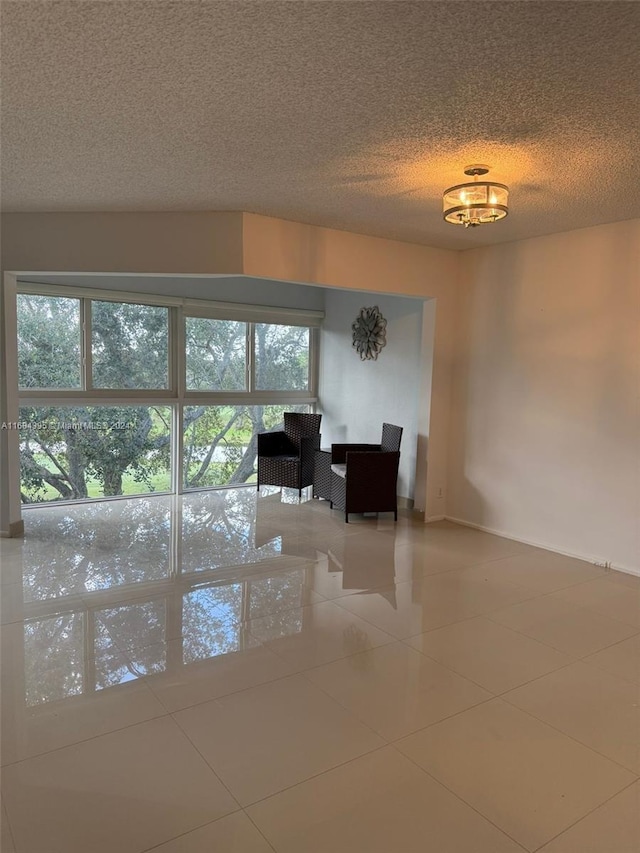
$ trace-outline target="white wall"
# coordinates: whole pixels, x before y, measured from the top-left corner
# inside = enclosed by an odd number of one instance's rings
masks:
[[[398,494],[408,498],[414,498],[417,444],[423,300],[358,292],[327,290],[325,294],[325,317],[321,337],[320,394],[319,410],[323,412],[322,445],[327,446],[334,442],[356,442],[379,443],[383,421],[403,426]],[[352,346],[351,325],[362,307],[378,305],[387,322],[387,343],[376,360],[362,361]]]
[[[640,573],[640,219],[467,252],[462,256],[452,397],[448,515],[524,540]]]

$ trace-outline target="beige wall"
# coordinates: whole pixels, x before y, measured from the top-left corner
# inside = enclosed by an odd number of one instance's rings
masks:
[[[2,270],[36,271],[161,273],[228,274],[242,273],[242,213],[233,212],[187,213],[61,213],[51,214],[11,213],[2,215]]]
[[[466,252],[462,255],[449,457],[449,515],[513,537],[623,568],[640,570],[640,223],[636,220]]]

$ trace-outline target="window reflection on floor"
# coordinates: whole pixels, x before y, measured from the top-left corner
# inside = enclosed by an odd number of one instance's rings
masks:
[[[236,651],[241,648],[241,631],[243,584],[231,584],[227,586],[198,589],[186,594],[183,599],[183,660],[185,664]]]
[[[84,688],[84,613],[68,613],[63,615],[27,622],[24,627],[25,683],[26,704],[32,706],[67,698],[82,693]],[[42,655],[43,647],[47,652],[46,656]]]
[[[183,501],[162,497],[34,509],[27,514],[27,534],[23,543],[24,645],[24,703],[35,714],[45,705],[87,699],[141,678],[164,674],[261,645],[250,631],[251,620],[261,619],[261,631],[275,638],[301,632],[305,603],[305,569],[280,567],[287,534],[279,531],[270,512],[276,505],[247,488],[187,496]],[[278,495],[271,495],[284,510],[296,510]],[[261,499],[267,511],[261,522],[255,506]],[[243,565],[249,567],[249,576],[241,577]]]

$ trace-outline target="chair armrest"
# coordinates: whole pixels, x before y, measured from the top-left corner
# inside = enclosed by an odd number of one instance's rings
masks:
[[[331,460],[332,464],[343,464],[346,460],[346,454],[349,452],[363,452],[367,451],[372,452],[381,452],[381,445],[370,444],[338,443],[331,446],[332,459]]]
[[[276,431],[272,432],[258,433],[257,438],[257,442],[258,456],[272,456],[281,455],[290,452],[289,440],[284,431]]]

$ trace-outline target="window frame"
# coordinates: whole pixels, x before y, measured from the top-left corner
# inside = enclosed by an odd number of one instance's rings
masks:
[[[185,406],[202,405],[271,405],[306,404],[314,412],[318,403],[320,328],[325,315],[323,311],[215,301],[44,283],[26,282],[16,279],[16,294],[80,299],[81,341],[81,389],[52,389],[16,388],[17,406],[128,406],[138,404],[144,406],[167,406],[171,408],[172,427],[170,455],[171,461],[171,489],[167,492],[155,492],[151,494],[181,494],[185,491],[183,465],[183,415]],[[164,389],[99,389],[92,385],[92,346],[91,305],[93,301],[108,301],[168,308],[168,387]],[[247,385],[245,391],[186,390],[186,317],[242,321],[247,324]],[[309,358],[308,389],[298,391],[255,390],[255,323],[304,326],[309,329]],[[101,500],[128,499],[135,495],[125,495],[52,502],[56,505]],[[225,488],[229,486],[206,486],[199,490]],[[24,510],[34,504],[20,504]]]

